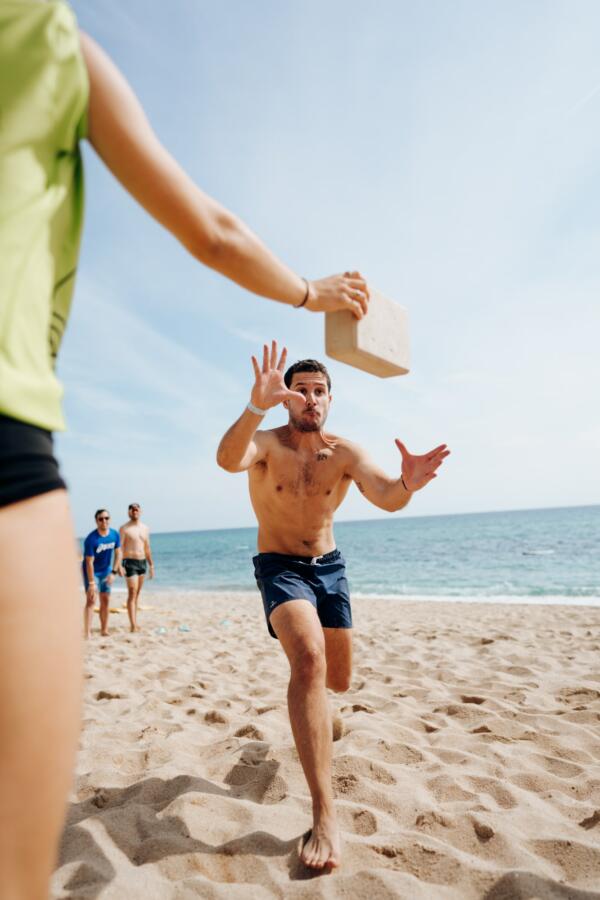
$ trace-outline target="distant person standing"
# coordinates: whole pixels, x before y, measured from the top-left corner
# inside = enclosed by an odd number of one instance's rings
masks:
[[[84,631],[86,639],[91,636],[91,628],[96,595],[99,594],[101,632],[102,636],[108,636],[109,603],[112,583],[116,574],[123,574],[121,563],[120,535],[116,530],[109,527],[110,515],[106,509],[100,509],[95,513],[96,529],[89,533],[84,542],[84,556],[82,564],[84,583],[86,594],[86,604],[84,612]]]
[[[120,529],[120,537],[123,555],[123,567],[128,589],[127,606],[131,632],[136,632],[140,630],[137,621],[139,596],[149,567],[149,578],[154,578],[154,565],[151,552],[149,536],[150,532],[148,527],[141,521],[141,506],[137,503],[131,503],[128,508],[129,519]]]

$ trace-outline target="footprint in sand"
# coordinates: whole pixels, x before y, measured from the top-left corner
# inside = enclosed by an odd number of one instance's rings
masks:
[[[367,759],[356,756],[339,756],[333,760],[332,771],[335,780],[342,779],[349,777],[356,780],[358,775],[362,775],[379,783],[390,785],[396,784],[396,778],[383,767]]]
[[[595,810],[592,815],[584,819],[578,823],[584,829],[588,830],[594,827],[600,823],[600,810]]]
[[[96,693],[95,698],[97,700],[104,700],[121,699],[123,695],[103,690]]]
[[[477,819],[473,819],[472,822],[475,833],[479,840],[485,842],[489,841],[495,834],[493,828]]]
[[[228,718],[217,710],[211,710],[206,713],[204,717],[205,721],[209,724],[219,724],[224,725],[228,724]]]
[[[241,727],[234,732],[234,737],[247,737],[247,738],[259,741],[264,741],[264,733],[251,723],[246,725]]]
[[[346,831],[363,836],[370,836],[376,833],[378,828],[375,815],[370,811],[366,809],[352,809],[345,806],[338,810],[339,818],[341,827]]]

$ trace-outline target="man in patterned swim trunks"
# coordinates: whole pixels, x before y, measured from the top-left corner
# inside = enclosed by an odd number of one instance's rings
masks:
[[[349,689],[352,663],[352,620],[344,560],[334,542],[333,517],[353,481],[369,502],[391,513],[406,506],[413,493],[428,484],[449,452],[444,444],[421,456],[412,455],[399,440],[395,441],[403,459],[400,477],[389,477],[374,464],[363,449],[349,441],[323,431],[332,399],[330,377],[324,365],[314,360],[302,360],[284,372],[286,349],[277,363],[277,347],[274,341],[270,349],[264,345],[262,368],[253,356],[255,380],[249,405],[223,437],[217,453],[218,464],[228,472],[248,471],[251,501],[258,520],[258,554],[254,559],[256,580],[261,591],[269,632],[280,641],[291,665],[288,704],[293,735],[313,801],[313,828],[302,850],[302,862],[314,869],[340,865],[340,841],[333,801],[331,778],[332,726],[326,688],[339,692]],[[268,409],[281,403],[288,409],[289,424],[269,430],[256,430]]]

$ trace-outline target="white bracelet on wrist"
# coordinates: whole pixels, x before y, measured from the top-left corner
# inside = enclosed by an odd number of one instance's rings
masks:
[[[248,411],[258,416],[263,417],[267,414],[267,410],[257,407],[253,404],[250,401],[247,405]]]

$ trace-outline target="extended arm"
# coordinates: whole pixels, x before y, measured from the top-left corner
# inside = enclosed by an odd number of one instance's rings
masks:
[[[283,349],[279,363],[277,363],[277,344],[273,340],[270,353],[266,344],[263,348],[263,363],[261,369],[256,358],[252,357],[255,381],[251,394],[250,405],[263,412],[253,412],[247,407],[239,418],[228,430],[221,441],[217,453],[217,463],[228,472],[245,471],[265,457],[268,441],[268,433],[256,431],[269,408],[277,405],[288,397],[305,397],[289,390],[285,385],[283,375],[287,352],[286,348]]]
[[[89,121],[89,140],[110,171],[143,207],[181,242],[195,258],[256,294],[291,305],[301,304],[308,287],[308,297],[305,307],[312,311],[351,310],[358,319],[367,312],[368,288],[359,272],[350,272],[307,283],[278,259],[241,220],[199,189],[159,141],[128,82],[100,46],[85,33],[81,33],[81,45],[90,80]]]
[[[437,476],[436,471],[450,452],[444,444],[425,454],[419,456],[411,454],[400,441],[396,439],[396,444],[402,455],[402,470],[399,478],[391,478],[375,465],[363,449],[358,447],[353,447],[353,461],[349,469],[349,473],[365,497],[376,506],[390,512],[399,510],[406,506],[414,492],[421,489]]]
[[[353,466],[349,472],[361,493],[375,506],[389,512],[400,510],[408,504],[413,493],[403,485],[402,476],[395,479],[389,476],[376,465],[362,448],[356,448],[356,454]]]

